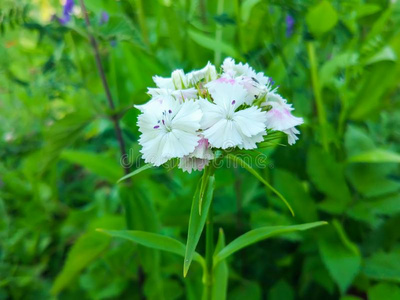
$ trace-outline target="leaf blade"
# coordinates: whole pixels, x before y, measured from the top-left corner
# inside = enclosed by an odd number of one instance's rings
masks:
[[[220,262],[214,267],[213,271],[214,285],[213,283],[212,295],[213,299],[218,300],[225,300],[227,296],[228,280],[229,271],[227,261],[225,260]],[[219,233],[218,240],[215,249],[215,254],[221,250],[225,247],[225,236],[221,227]]]
[[[147,164],[143,166],[124,176],[120,178],[117,182],[118,183],[122,182],[123,181],[140,173],[144,171],[153,167],[151,164]]]
[[[294,216],[294,212],[291,206],[288,202],[279,191],[278,191],[267,182],[258,172],[243,160],[237,156],[236,156],[232,154],[228,154],[226,157],[234,162],[238,163],[249,172],[254,176],[267,187],[281,199],[288,208],[293,216]]]
[[[220,261],[224,259],[243,248],[262,240],[270,237],[285,233],[296,231],[302,231],[323,225],[328,223],[324,221],[319,221],[317,222],[307,223],[303,224],[287,226],[268,226],[255,229],[248,232],[240,236],[234,240],[225,247],[218,253],[214,256],[214,263],[216,264]]]
[[[170,237],[150,232],[135,230],[108,230],[99,228],[97,231],[108,235],[112,237],[116,237],[126,239],[147,247],[163,251],[170,252],[184,257],[185,251],[185,245],[177,240]],[[205,260],[197,253],[195,253],[193,259],[198,262],[202,264]]]
[[[374,149],[372,150],[360,153],[356,155],[351,156],[348,160],[348,162],[353,163],[400,163],[400,155],[394,152],[382,149]]]
[[[193,199],[189,221],[188,236],[187,240],[186,247],[184,262],[184,268],[183,273],[185,278],[188,271],[195,252],[195,249],[198,243],[206,221],[207,216],[210,206],[212,199],[215,181],[215,176],[209,176],[207,186],[205,193],[203,207],[200,216],[198,210],[200,198],[200,185],[198,185],[195,195]]]

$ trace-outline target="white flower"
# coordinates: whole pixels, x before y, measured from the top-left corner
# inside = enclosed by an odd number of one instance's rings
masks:
[[[271,129],[284,132],[288,135],[288,142],[291,146],[299,138],[295,135],[301,133],[294,127],[304,123],[303,119],[292,115],[291,111],[293,111],[292,105],[287,103],[287,101],[278,94],[272,93],[267,96],[267,101],[262,104],[262,106],[270,106],[271,108],[267,113],[267,119],[266,124],[268,129]]]
[[[173,97],[181,102],[186,99],[193,99],[197,98],[197,92],[198,92],[195,88],[191,88],[179,90],[175,90],[159,88],[148,88],[148,94],[155,98],[159,96],[173,96]]]
[[[186,75],[188,83],[193,86],[199,82],[204,79],[206,83],[211,81],[217,79],[218,74],[217,73],[215,66],[208,62],[206,66],[202,69],[194,71],[191,72]]]
[[[220,83],[210,92],[214,102],[214,104],[204,99],[199,100],[203,113],[203,117],[201,121],[201,127],[204,131],[203,134],[209,141],[212,147],[226,149],[232,147],[239,146],[240,148],[251,149],[256,147],[255,143],[259,141],[261,136],[266,134],[266,124],[266,113],[254,106],[240,110],[236,110],[244,103],[247,94],[246,90],[240,85],[236,84],[232,85],[228,83]]]
[[[243,63],[236,64],[232,58],[226,58],[223,63],[222,68],[224,72],[221,77],[207,84],[206,87],[210,90],[212,90],[220,83],[241,84],[248,92],[245,99],[246,104],[250,105],[257,99],[263,96],[272,91],[269,78],[265,76],[262,72],[257,73],[247,64],[241,64]]]
[[[142,112],[147,109],[152,109],[157,106],[161,105],[167,99],[177,99],[181,104],[184,100],[197,98],[197,90],[193,88],[186,89],[182,90],[174,90],[162,88],[148,88],[148,94],[152,96],[150,100],[144,104],[140,105],[133,106],[138,109]]]
[[[286,130],[283,130],[284,133],[288,135],[288,141],[289,145],[292,145],[296,143],[296,140],[300,139],[295,135],[301,133],[294,127],[290,128]]]
[[[235,62],[232,58],[228,57],[224,61],[222,65],[223,72],[233,78],[242,76],[251,78],[255,79],[255,81],[261,85],[269,85],[270,81],[270,78],[266,77],[263,72],[256,73],[255,70],[246,63],[247,64],[238,63],[237,65]]]
[[[145,109],[138,119],[138,124],[141,135],[138,143],[142,146],[141,152],[146,163],[151,163],[158,166],[173,158],[181,158],[193,152],[200,138],[197,133],[200,128],[200,121],[202,117],[202,113],[197,103],[192,100],[181,103],[171,97],[167,97],[158,105],[154,105]]]
[[[158,76],[153,76],[153,78],[152,78],[154,82],[158,88],[168,89],[175,90],[175,88],[171,78],[166,78]]]
[[[171,78],[174,86],[176,90],[180,90],[186,88],[188,85],[188,81],[183,70],[182,69],[178,69],[174,71],[173,71],[171,75]]]
[[[190,173],[194,170],[200,171],[204,169],[214,157],[214,155],[211,149],[207,139],[200,135],[200,141],[199,139],[198,144],[193,152],[186,156],[180,159],[179,168],[186,172]]]
[[[298,126],[304,122],[302,118],[296,117],[292,115],[291,111],[294,110],[290,104],[287,104],[287,101],[278,94],[272,92],[268,97],[266,102],[263,103],[262,106],[269,106],[273,107],[267,112],[267,120],[266,124],[268,129],[271,129],[281,131],[286,130],[295,126]]]
[[[153,80],[158,88],[161,88],[171,90],[179,90],[186,89],[191,87],[195,87],[197,83],[204,79],[205,83],[216,79],[218,75],[215,66],[208,62],[206,66],[202,69],[193,71],[187,74],[186,75],[182,69],[178,69],[173,71],[170,78],[166,78],[158,76],[153,76]]]

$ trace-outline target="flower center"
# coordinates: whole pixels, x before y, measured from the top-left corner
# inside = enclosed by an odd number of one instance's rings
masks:
[[[172,131],[172,119],[173,119],[172,115],[172,111],[170,108],[167,112],[167,110],[163,111],[161,120],[158,120],[157,125],[156,124],[153,128],[157,130],[158,129],[163,128],[165,131],[170,132]]]

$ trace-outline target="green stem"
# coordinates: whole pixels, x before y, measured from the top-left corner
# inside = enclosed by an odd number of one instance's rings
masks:
[[[318,118],[319,123],[321,127],[321,131],[323,148],[328,152],[328,138],[326,128],[327,130],[327,122],[326,113],[323,104],[321,93],[321,89],[318,76],[318,66],[315,51],[314,44],[311,42],[307,42],[307,51],[308,53],[311,72],[311,76],[313,91],[316,103]]]
[[[215,37],[217,46],[218,45],[220,45],[222,40],[222,25],[218,24],[216,26],[216,32]],[[215,65],[219,65],[221,62],[221,54],[222,56],[221,50],[218,46],[215,50],[214,57],[214,61]],[[217,15],[221,15],[223,12],[224,4],[224,0],[218,0],[217,7]]]
[[[139,25],[142,33],[142,37],[144,42],[146,45],[146,46],[150,47],[148,32],[146,21],[146,17],[144,11],[143,4],[142,0],[136,0],[136,2],[137,12]]]
[[[206,260],[205,293],[205,300],[211,300],[212,298],[213,280],[213,257],[214,251],[213,228],[213,204],[211,201],[211,203],[208,214],[206,224]]]

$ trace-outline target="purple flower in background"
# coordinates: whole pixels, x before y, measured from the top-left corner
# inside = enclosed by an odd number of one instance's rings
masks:
[[[99,21],[100,25],[102,25],[108,23],[109,19],[109,15],[106,11],[102,11],[101,15],[100,22]]]
[[[293,33],[293,29],[295,22],[294,18],[290,15],[288,14],[286,17],[286,37],[290,37]]]
[[[117,40],[111,40],[110,43],[111,47],[115,48],[117,45]]]
[[[58,18],[59,22],[63,25],[65,25],[70,21],[72,12],[73,10],[74,4],[74,0],[65,0],[65,2],[63,6],[63,14],[61,18]]]

